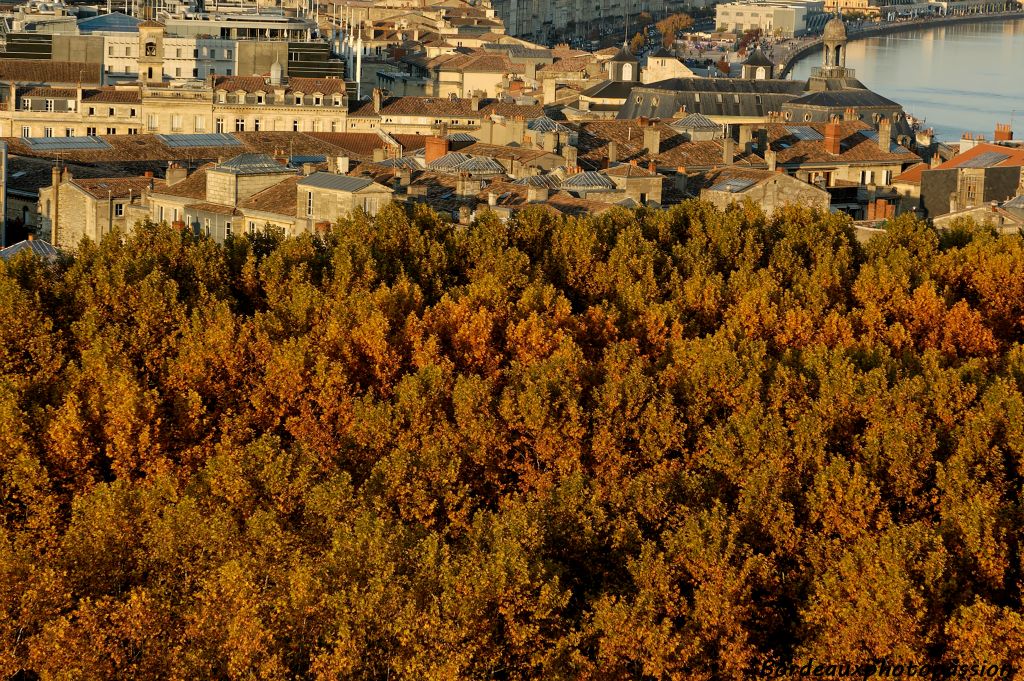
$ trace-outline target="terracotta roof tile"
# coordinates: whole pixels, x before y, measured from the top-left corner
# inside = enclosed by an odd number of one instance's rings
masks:
[[[206,188],[207,170],[215,166],[215,164],[211,163],[203,166],[193,172],[185,179],[171,186],[164,186],[154,193],[185,198],[205,199],[206,195]]]
[[[236,208],[229,206],[206,202],[200,202],[187,205],[186,208],[192,210],[234,216],[241,215],[241,212]]]
[[[278,183],[251,196],[239,203],[239,208],[264,212],[269,212],[284,215],[295,216],[297,205],[297,195],[296,184],[302,178],[298,176],[292,176]]]
[[[840,140],[840,153],[834,156],[826,151],[823,139],[801,139],[789,129],[801,127],[811,128],[823,137],[827,123],[772,123],[767,125],[769,146],[777,153],[777,162],[781,165],[800,165],[820,163],[834,163],[838,161],[849,163],[864,162],[880,162],[907,163],[920,161],[919,157],[903,147],[893,143],[890,151],[883,151],[877,142],[869,136],[873,131],[871,126],[861,121],[842,121],[837,123]]]
[[[111,178],[83,179],[74,178],[72,173],[72,184],[94,197],[100,199],[106,199],[108,195],[112,198],[124,198],[130,195],[138,196],[150,187],[151,178],[141,177]],[[158,191],[164,184],[163,180],[153,179],[154,191]]]
[[[0,59],[0,81],[9,82],[52,84],[75,84],[80,82],[86,85],[99,85],[102,77],[102,65],[78,62],[26,59]]]

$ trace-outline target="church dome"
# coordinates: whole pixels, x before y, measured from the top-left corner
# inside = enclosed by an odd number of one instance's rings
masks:
[[[823,38],[826,41],[842,40],[844,41],[848,38],[844,22],[839,16],[836,16],[828,21],[824,27]]]

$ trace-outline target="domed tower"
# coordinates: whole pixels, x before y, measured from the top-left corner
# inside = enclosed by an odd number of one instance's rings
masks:
[[[848,40],[844,22],[840,16],[837,15],[826,23],[823,34],[823,40],[824,52],[823,65],[825,69],[832,70],[839,72],[845,71],[846,49]]]

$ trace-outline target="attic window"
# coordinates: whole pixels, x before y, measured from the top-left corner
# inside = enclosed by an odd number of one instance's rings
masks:
[[[314,105],[318,106],[322,105],[322,97],[318,96],[314,96]]]
[[[652,97],[651,102],[651,106],[653,107],[657,107],[659,102],[659,101],[657,97]]]
[[[642,96],[638,95],[635,100],[637,104],[642,104],[643,99]]]
[[[812,118],[812,116],[810,113],[806,113],[804,116],[804,121],[806,122],[810,122]]]

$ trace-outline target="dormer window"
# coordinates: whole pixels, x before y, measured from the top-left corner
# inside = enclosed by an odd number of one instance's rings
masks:
[[[261,92],[257,93],[256,94],[256,100],[257,104],[261,104],[261,105],[265,103],[265,94]]]
[[[220,91],[219,93],[218,91],[218,102],[221,103],[225,103],[226,101],[226,94],[224,91]]]
[[[294,104],[297,105],[302,105],[303,103],[303,95],[301,94],[296,94],[294,97]]]
[[[335,95],[333,98],[333,105],[336,106],[341,106],[342,104],[342,99],[340,95]]]
[[[318,95],[314,95],[314,105],[319,106],[323,105],[322,104],[322,97]]]

